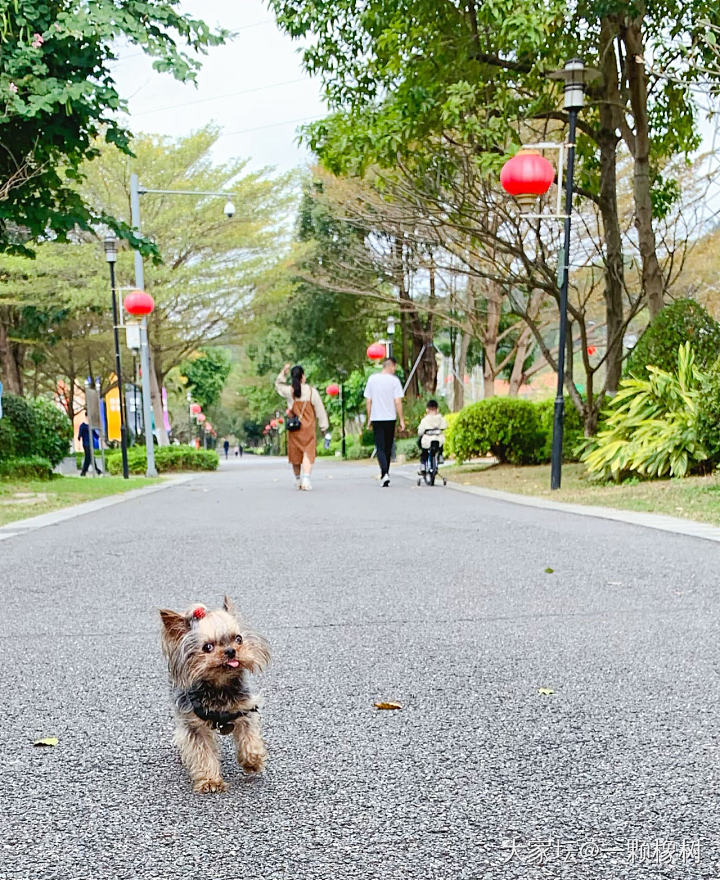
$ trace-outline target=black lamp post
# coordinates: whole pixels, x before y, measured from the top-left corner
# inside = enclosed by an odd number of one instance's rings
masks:
[[[586,68],[581,59],[571,59],[565,64],[564,69],[548,74],[549,78],[564,81],[564,107],[568,112],[567,170],[565,184],[564,243],[559,255],[558,279],[560,287],[560,310],[556,399],[554,405],[554,416],[551,467],[551,490],[560,489],[561,482],[564,404],[565,357],[567,314],[570,235],[574,173],[576,126],[578,113],[584,105],[585,83],[599,76],[599,71],[592,68]]]
[[[122,463],[122,469],[124,480],[129,478],[124,392],[122,378],[118,328],[118,313],[115,278],[115,263],[117,259],[117,238],[111,234],[104,238],[104,247],[106,260],[109,264],[111,284],[115,359],[115,367],[118,389],[120,424],[120,432]]]

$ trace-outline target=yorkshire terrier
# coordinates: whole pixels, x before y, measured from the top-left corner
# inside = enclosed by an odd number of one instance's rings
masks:
[[[266,750],[261,731],[258,697],[251,692],[249,673],[263,671],[271,658],[266,641],[241,621],[231,600],[225,595],[223,608],[211,610],[198,603],[181,614],[164,608],[159,612],[163,624],[162,647],[167,660],[176,721],[174,740],[179,749],[181,759],[191,778],[194,792],[203,793],[224,791],[228,788],[221,775],[219,741],[216,732],[222,735],[232,734],[238,762],[247,773],[260,773],[265,767]]]

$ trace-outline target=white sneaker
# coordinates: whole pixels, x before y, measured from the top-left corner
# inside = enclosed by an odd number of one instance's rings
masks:
[[[299,475],[295,477],[295,485],[297,490],[301,490],[303,488],[301,482],[300,476]]]
[[[381,481],[381,486],[384,487],[388,487],[390,483],[390,480],[389,475],[385,474],[387,475],[382,476]]]
[[[311,476],[303,474],[301,477],[301,488],[305,491],[311,491],[312,487],[310,477]]]

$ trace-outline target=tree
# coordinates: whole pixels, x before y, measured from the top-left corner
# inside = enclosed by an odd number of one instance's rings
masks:
[[[16,0],[0,9],[0,108],[0,233],[0,251],[32,252],[29,243],[50,233],[63,238],[77,227],[88,229],[100,220],[137,243],[128,226],[89,205],[76,185],[89,161],[98,155],[97,137],[131,155],[130,133],[119,121],[118,112],[127,106],[116,90],[111,67],[118,41],[130,42],[155,59],[153,66],[183,81],[194,80],[200,61],[187,52],[202,53],[209,46],[222,43],[228,35],[224,30],[213,31],[203,22],[177,12],[175,0],[123,0],[122,5],[110,0]]]
[[[657,231],[679,197],[679,188],[668,170],[672,158],[686,156],[698,145],[696,83],[707,74],[700,63],[712,50],[699,36],[720,21],[720,10],[714,2],[627,3],[614,0],[569,4],[506,0],[484,3],[437,0],[371,0],[361,5],[345,0],[330,5],[292,0],[270,0],[280,26],[293,37],[305,39],[304,60],[308,71],[321,77],[333,112],[328,118],[305,128],[305,138],[326,167],[337,173],[363,174],[370,165],[381,166],[385,179],[396,179],[398,166],[423,197],[441,205],[443,217],[457,215],[469,179],[475,188],[496,177],[502,160],[521,142],[561,138],[567,114],[558,109],[558,91],[545,74],[576,55],[599,66],[603,75],[589,87],[588,104],[579,121],[576,194],[596,207],[599,223],[602,284],[608,344],[606,358],[608,391],[615,391],[621,373],[623,332],[637,307],[624,308],[629,250],[638,255],[641,302],[654,316],[662,308],[672,268]],[[618,182],[623,151],[629,154],[633,235],[625,235],[619,212]],[[491,238],[495,218],[479,213],[484,232]]]
[[[218,347],[203,347],[180,364],[178,369],[185,378],[185,386],[192,395],[193,399],[205,409],[214,405],[219,399],[227,379],[230,374],[232,363],[231,355],[227,349]]]

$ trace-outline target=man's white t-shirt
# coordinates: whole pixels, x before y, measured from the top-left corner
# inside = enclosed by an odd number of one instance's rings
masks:
[[[365,398],[372,399],[370,418],[371,422],[380,421],[389,421],[397,419],[397,414],[394,401],[404,396],[402,386],[398,378],[394,374],[381,372],[371,375],[367,383],[364,393]]]

